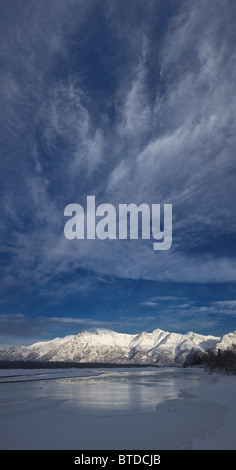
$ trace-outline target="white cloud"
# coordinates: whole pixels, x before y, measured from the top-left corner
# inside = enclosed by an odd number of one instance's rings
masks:
[[[158,307],[158,303],[150,300],[149,302],[148,300],[143,302],[142,301],[141,305],[151,307],[156,307],[154,308]]]

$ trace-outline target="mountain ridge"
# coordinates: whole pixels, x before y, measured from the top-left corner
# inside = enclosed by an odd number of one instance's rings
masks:
[[[52,340],[33,343],[29,346],[18,346],[2,349],[0,349],[0,360],[15,361],[73,362],[84,363],[151,364],[162,366],[184,366],[191,358],[194,354],[203,355],[210,351],[216,352],[219,350],[223,351],[232,348],[236,342],[236,331],[222,336],[203,335],[198,333],[190,332],[185,334],[177,333],[156,329],[149,333],[145,331],[138,334],[119,333],[111,330],[102,329],[98,329],[94,331],[86,330],[74,335],[68,335],[62,338],[57,337]]]

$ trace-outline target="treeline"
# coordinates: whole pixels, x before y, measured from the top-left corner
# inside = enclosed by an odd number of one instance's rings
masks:
[[[227,373],[232,374],[236,374],[236,345],[232,345],[232,349],[223,350],[225,351],[220,350],[219,349],[217,353],[209,352],[207,356],[206,363],[207,368],[211,370],[221,370]]]
[[[76,368],[80,369],[89,368],[134,368],[155,367],[159,367],[154,364],[135,364],[127,363],[129,364],[111,363],[88,363],[68,362],[54,361],[50,362],[32,361],[25,361],[21,360],[17,361],[4,360],[0,360],[0,369],[59,369]]]
[[[217,352],[209,351],[206,353],[202,353],[194,352],[186,361],[184,365],[186,367],[195,365],[199,365],[205,366],[206,369],[210,371],[221,371],[228,374],[236,374],[236,344],[233,344],[230,349],[222,350],[219,349]]]

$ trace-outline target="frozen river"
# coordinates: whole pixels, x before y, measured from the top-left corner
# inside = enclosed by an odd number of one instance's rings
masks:
[[[84,415],[95,415],[106,416],[150,412],[154,411],[158,405],[168,399],[179,397],[181,389],[196,386],[203,383],[211,383],[214,379],[210,375],[205,373],[200,369],[191,370],[187,369],[147,369],[143,369],[118,369],[70,370],[58,372],[54,371],[29,371],[25,372],[9,371],[7,376],[2,372],[0,379],[0,393],[1,405],[8,405],[8,409],[12,405],[30,403],[44,399],[57,401],[57,409]]]
[[[193,443],[206,442],[206,438],[215,437],[225,423],[229,401],[224,393],[235,393],[235,377],[221,379],[215,374],[209,374],[201,368],[182,369],[170,368],[152,368],[108,369],[27,370],[0,370],[0,449],[166,449],[193,448]],[[221,399],[217,399],[217,391],[222,384],[229,384],[227,390],[218,394]]]

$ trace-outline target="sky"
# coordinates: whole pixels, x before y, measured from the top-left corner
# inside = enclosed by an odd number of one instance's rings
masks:
[[[77,333],[83,330],[102,328],[134,334],[159,328],[164,330],[181,333],[192,331],[220,336],[236,329],[236,186],[235,182],[236,116],[236,4],[233,0],[40,0],[9,0],[0,4],[0,120],[0,200],[1,208],[0,231],[0,345],[26,344]],[[172,247],[164,251],[154,251],[152,241],[143,239],[67,240],[64,234],[65,219],[64,210],[68,204],[75,203],[86,207],[87,195],[95,195],[97,205],[108,203],[117,208],[119,204],[172,204]]]

